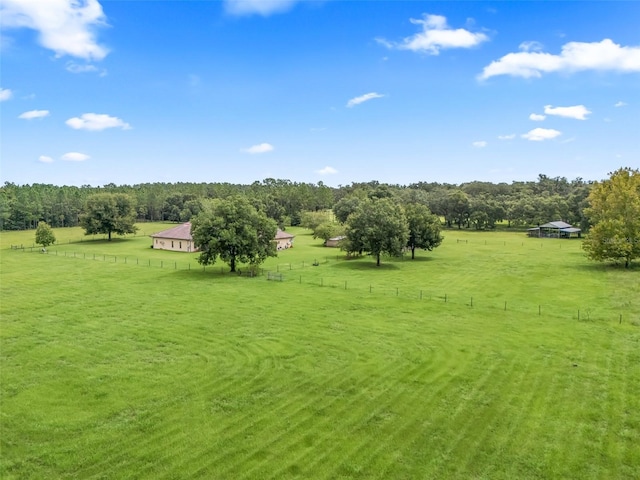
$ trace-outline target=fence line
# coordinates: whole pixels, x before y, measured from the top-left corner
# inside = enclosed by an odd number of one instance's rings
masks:
[[[239,267],[237,272],[231,272],[224,266],[202,266],[198,264],[180,263],[174,261],[142,259],[130,256],[121,256],[93,253],[89,254],[64,251],[60,253],[56,250],[45,250],[35,246],[22,248],[22,252],[40,252],[52,255],[86,259],[108,263],[121,263],[146,267],[187,271],[218,272],[222,275],[257,277],[261,276],[270,281],[324,288],[351,291],[361,295],[381,296],[401,298],[406,300],[439,302],[443,305],[465,306],[469,309],[512,312],[537,316],[571,319],[580,321],[613,320],[620,324],[624,321],[640,326],[640,319],[627,312],[610,315],[600,314],[597,309],[580,306],[564,307],[560,310],[553,305],[507,299],[484,299],[475,295],[457,292],[452,296],[450,292],[442,291],[438,292],[433,288],[416,288],[356,283],[355,286],[347,280],[331,278],[326,281],[324,276],[314,277],[307,281],[303,281],[303,275],[290,273],[296,270],[310,268],[331,262],[328,255],[321,261],[315,258],[313,262],[303,261],[299,264],[287,263],[277,264],[270,269],[260,268],[256,271],[243,265]],[[336,256],[336,261],[340,260],[340,256]]]

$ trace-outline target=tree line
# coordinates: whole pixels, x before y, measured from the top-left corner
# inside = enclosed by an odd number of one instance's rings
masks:
[[[448,228],[493,229],[500,222],[506,222],[511,228],[535,225],[553,220],[562,220],[587,230],[588,222],[585,214],[586,200],[594,183],[580,178],[570,181],[563,177],[552,178],[541,174],[536,181],[525,182],[497,183],[475,181],[461,184],[430,182],[419,182],[408,185],[387,184],[378,182],[355,182],[347,186],[330,187],[322,183],[302,183],[270,178],[247,185],[226,183],[147,183],[134,185],[74,186],[58,186],[47,184],[17,185],[7,181],[0,188],[0,230],[35,229],[41,220],[53,227],[79,226],[90,196],[100,193],[121,193],[130,196],[135,210],[135,217],[138,222],[151,221],[186,222],[202,211],[204,201],[210,199],[224,199],[239,195],[245,196],[257,208],[263,211],[281,227],[301,225],[304,213],[344,207],[347,198],[365,198],[374,191],[405,204],[414,203],[424,204],[435,214],[443,218]]]

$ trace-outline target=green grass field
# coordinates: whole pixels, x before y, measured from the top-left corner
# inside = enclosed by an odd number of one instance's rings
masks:
[[[579,241],[527,239],[524,234],[445,231],[443,246],[416,259],[384,259],[380,269],[370,257],[346,260],[339,250],[324,248],[303,229],[294,229],[296,246],[264,264],[265,271],[282,273],[282,282],[230,274],[225,264],[202,268],[191,254],[153,250],[144,235],[108,242],[99,237],[82,239],[81,229],[55,230],[59,243],[42,255],[38,248],[10,249],[10,245],[32,246],[34,231],[0,233],[1,312],[1,438],[0,477],[4,479],[54,478],[245,479],[451,478],[500,479],[636,479],[640,470],[640,268],[625,269],[591,263],[583,256]],[[162,224],[142,224],[145,236],[168,227]]]

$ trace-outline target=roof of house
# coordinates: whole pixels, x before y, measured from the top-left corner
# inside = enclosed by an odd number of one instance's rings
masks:
[[[188,222],[183,224],[151,235],[152,238],[165,238],[181,240],[192,240],[191,229],[191,224],[192,223]]]
[[[275,240],[282,240],[287,239],[294,238],[294,235],[287,233],[280,229],[278,229],[275,236]]]
[[[338,236],[327,239],[330,241],[340,241],[347,237],[343,235],[340,235],[342,236]]]

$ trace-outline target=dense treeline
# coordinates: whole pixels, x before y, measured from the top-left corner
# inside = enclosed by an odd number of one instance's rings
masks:
[[[426,204],[430,210],[444,219],[448,227],[483,229],[493,229],[497,222],[507,221],[510,226],[520,227],[560,219],[583,228],[587,227],[583,209],[592,184],[579,178],[571,181],[563,177],[551,178],[540,174],[537,181],[504,183],[472,182],[458,185],[437,183],[419,182],[407,186],[383,184],[375,181],[336,187],[330,187],[323,184],[300,183],[271,178],[248,185],[224,183],[151,183],[134,185],[74,186],[58,186],[46,184],[18,185],[6,181],[0,189],[0,230],[34,229],[41,220],[53,227],[78,226],[88,197],[97,193],[125,193],[133,199],[138,221],[188,221],[202,210],[202,199],[223,199],[235,195],[246,195],[252,204],[277,222],[281,226],[300,224],[303,212],[333,208],[339,200],[357,197],[365,198],[375,191],[375,195],[394,197],[403,202]]]

